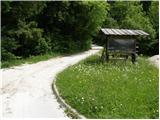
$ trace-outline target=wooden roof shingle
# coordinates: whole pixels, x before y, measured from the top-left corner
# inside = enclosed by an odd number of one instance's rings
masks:
[[[102,28],[101,31],[106,35],[119,35],[117,36],[122,35],[135,36],[143,35],[144,36],[148,36],[149,34],[141,30],[136,30],[122,29],[114,29],[106,28]]]

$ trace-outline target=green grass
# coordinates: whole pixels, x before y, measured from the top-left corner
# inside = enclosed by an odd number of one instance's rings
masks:
[[[135,65],[128,61],[126,63],[121,61],[117,62],[101,63],[98,56],[93,56],[83,61],[78,64],[68,68],[58,75],[57,78],[56,84],[60,93],[60,94],[65,101],[74,108],[81,114],[89,118],[133,118],[131,119],[138,118],[159,118],[159,97],[158,88],[159,88],[158,84],[159,80],[158,75],[158,69],[155,67],[149,64],[146,58],[139,58],[138,63]]]
[[[23,59],[21,59],[6,61],[2,62],[1,67],[2,68],[6,68],[19,65],[27,63],[28,64],[36,63],[37,62],[47,60],[51,58],[52,58],[56,57],[60,55],[60,53],[49,53],[51,54],[47,54],[35,56],[31,56],[27,58]]]

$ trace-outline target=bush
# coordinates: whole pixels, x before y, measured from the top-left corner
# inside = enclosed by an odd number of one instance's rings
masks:
[[[8,54],[8,52],[16,56],[27,57],[31,55],[35,55],[44,54],[48,52],[52,52],[71,53],[89,49],[91,46],[91,42],[93,38],[99,30],[106,16],[107,4],[106,2],[101,2],[81,1],[75,2],[65,1],[53,2],[49,1],[45,2],[44,1],[40,2],[34,2],[36,1],[30,2],[18,1],[2,1],[2,37],[6,36],[13,39],[16,43],[16,44],[10,39],[7,40],[10,42],[5,45],[9,47],[13,45],[8,44],[14,44],[18,46],[14,49],[4,48],[7,52],[3,52]]]
[[[7,36],[2,36],[1,43],[1,47],[2,45],[1,50],[1,56],[2,56],[1,60],[4,61],[9,60],[16,59],[16,55],[15,57],[14,52],[19,46],[17,43],[17,41],[13,38],[11,38]]]
[[[2,55],[1,59],[2,61],[6,61],[15,60],[16,58],[16,57],[13,53],[9,52],[2,48],[1,51],[1,57]]]
[[[50,48],[45,40],[45,39],[46,38],[42,37],[43,33],[43,30],[39,28],[37,28],[37,26],[36,22],[33,21],[28,23],[29,24],[25,23],[27,22],[19,21],[18,26],[17,28],[9,30],[8,32],[8,36],[9,35],[15,38],[18,42],[18,44],[21,46],[16,50],[15,54],[18,55],[22,56],[27,57],[31,55],[35,55],[47,53]]]
[[[86,1],[74,2],[68,2],[64,1],[66,2],[49,2],[48,1],[47,6],[44,10],[44,12],[39,19],[40,27],[44,28],[45,34],[49,34],[51,41],[51,46],[53,50],[57,50],[63,52],[69,52],[87,50],[91,47],[91,41],[93,38],[97,33],[106,17],[107,4],[104,2],[90,2]]]

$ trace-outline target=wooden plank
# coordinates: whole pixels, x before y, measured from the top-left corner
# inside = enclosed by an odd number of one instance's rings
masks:
[[[126,29],[121,29],[121,30],[124,34],[125,35],[130,35],[130,33],[128,33]]]
[[[115,29],[121,34],[119,35],[124,35],[126,34],[119,29]]]
[[[115,33],[111,30],[113,29],[105,29],[107,33],[111,35],[115,35]]]
[[[149,34],[141,30],[135,30],[138,32],[142,35],[149,35]]]
[[[107,35],[108,34],[105,29],[101,29],[103,33]]]
[[[137,30],[133,31],[139,35],[145,35],[143,34]]]
[[[137,33],[132,30],[127,30],[130,34],[131,35],[139,35]]]
[[[115,29],[111,29],[113,33],[114,31],[115,35],[122,35]]]
[[[118,35],[116,36],[122,35],[120,36],[124,35],[122,36],[128,36],[126,35],[131,36],[145,35],[149,35],[149,34],[141,30],[136,30],[122,29],[116,29],[102,28],[101,31],[106,35],[116,35],[114,36]]]

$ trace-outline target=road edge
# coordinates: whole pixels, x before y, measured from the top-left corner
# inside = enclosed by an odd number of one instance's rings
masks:
[[[70,111],[75,114],[78,118],[79,119],[85,119],[87,118],[79,113],[78,112],[78,111],[73,108],[65,102],[65,101],[60,95],[56,86],[56,84],[55,84],[57,79],[55,79],[52,84],[52,89],[54,93],[54,94],[56,97],[58,103],[61,103],[59,104],[65,108],[65,109]]]
[[[87,119],[87,118],[79,113],[78,112],[77,110],[73,108],[68,104],[65,102],[65,101],[60,95],[57,88],[56,83],[56,79],[57,81],[56,76],[52,83],[52,89],[53,93],[55,96],[57,100],[57,101],[60,105],[61,106],[64,108],[66,109],[64,110],[68,110],[75,115],[76,118],[81,119]],[[100,52],[101,49],[103,49],[103,47],[96,46],[92,47],[91,51],[92,50],[99,50],[93,54],[90,55],[84,58],[85,59],[92,55],[97,54],[99,52]],[[66,115],[69,117],[72,117],[70,116]],[[72,66],[71,64],[70,66]],[[73,119],[75,119],[74,117]]]

